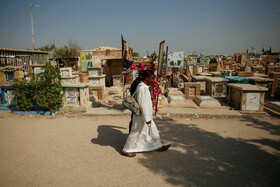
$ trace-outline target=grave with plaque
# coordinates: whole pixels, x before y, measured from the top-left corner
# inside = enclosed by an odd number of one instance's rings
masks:
[[[89,83],[90,84],[89,89],[90,100],[92,101],[96,101],[97,99],[102,100],[104,99],[105,85],[105,78],[106,76],[103,72],[102,68],[98,68],[92,67],[90,68],[88,68],[88,74],[87,78]]]
[[[90,106],[89,97],[89,84],[85,83],[66,83],[62,83],[62,86],[65,94],[64,95],[63,100],[64,106],[82,107],[89,106]]]
[[[250,84],[236,84],[230,83],[229,85],[228,83],[229,89],[229,102],[232,107],[238,110],[245,111],[263,111],[265,92],[266,91],[268,91],[268,88],[263,87]]]
[[[228,80],[223,78],[217,77],[206,77],[206,93],[213,97],[226,97],[227,93],[227,84]]]
[[[74,83],[78,83],[80,82],[80,78],[79,75],[72,75],[72,68],[70,67],[66,67],[68,68],[60,68],[61,82],[62,83],[67,83],[65,84]]]
[[[198,82],[185,82],[184,84],[184,88],[185,98],[188,99],[192,99],[196,97],[196,96],[200,96],[201,94],[201,89],[200,91],[201,86],[200,84],[202,83]]]

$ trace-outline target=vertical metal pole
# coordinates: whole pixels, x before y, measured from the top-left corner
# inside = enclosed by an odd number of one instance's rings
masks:
[[[33,5],[31,3],[30,7],[31,5],[31,18],[32,32],[32,38],[33,46],[33,50],[35,50],[34,39],[33,25],[33,21],[32,8]]]
[[[4,87],[2,88],[0,88],[1,90],[2,104],[6,104],[5,96]]]

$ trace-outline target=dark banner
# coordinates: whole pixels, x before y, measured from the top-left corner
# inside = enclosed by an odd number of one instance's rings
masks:
[[[122,52],[123,66],[125,69],[129,69],[132,64],[133,64],[133,60],[131,51],[128,44],[124,39],[123,41],[123,37],[121,34],[122,48]]]

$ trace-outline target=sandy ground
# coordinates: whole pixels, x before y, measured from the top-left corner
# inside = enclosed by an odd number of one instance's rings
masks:
[[[171,143],[172,147],[166,152],[138,153],[135,158],[124,157],[120,153],[127,137],[129,117],[125,116],[113,117],[86,117],[75,113],[58,116],[54,119],[44,116],[15,116],[5,111],[0,111],[0,186],[140,186],[267,186],[280,186],[280,180],[280,123],[279,119],[262,118],[206,119],[174,118],[167,118],[155,121],[158,127],[163,143]]]

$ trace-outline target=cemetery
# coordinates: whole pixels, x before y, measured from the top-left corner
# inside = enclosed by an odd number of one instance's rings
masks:
[[[92,50],[82,50],[78,59],[77,68],[67,67],[58,68],[60,73],[60,81],[63,91],[62,106],[57,110],[64,111],[86,111],[95,108],[105,107],[121,111],[123,107],[121,103],[123,98],[129,94],[130,85],[138,76],[138,71],[144,69],[152,69],[157,73],[159,87],[161,92],[159,96],[159,107],[159,114],[162,108],[176,106],[185,108],[190,107],[215,107],[228,106],[235,110],[242,112],[263,112],[266,106],[272,106],[272,104],[265,105],[279,99],[280,69],[279,64],[275,57],[271,56],[251,57],[246,53],[238,53],[234,56],[226,60],[220,56],[185,56],[183,52],[172,52],[165,54],[159,54],[158,58],[154,59],[148,57],[144,58],[134,58],[132,65],[123,72],[123,65],[122,50],[110,47],[100,47]],[[14,96],[12,86],[16,79],[23,79],[30,82],[30,74],[39,74],[44,71],[44,67],[48,62],[48,53],[16,50],[11,50],[1,49],[0,85],[1,87],[1,109],[6,109],[16,104],[13,100]],[[30,61],[26,60],[27,57],[16,56],[18,54],[28,54]],[[279,107],[277,102],[273,104],[273,109]],[[11,58],[10,53],[14,54],[15,58]]]

